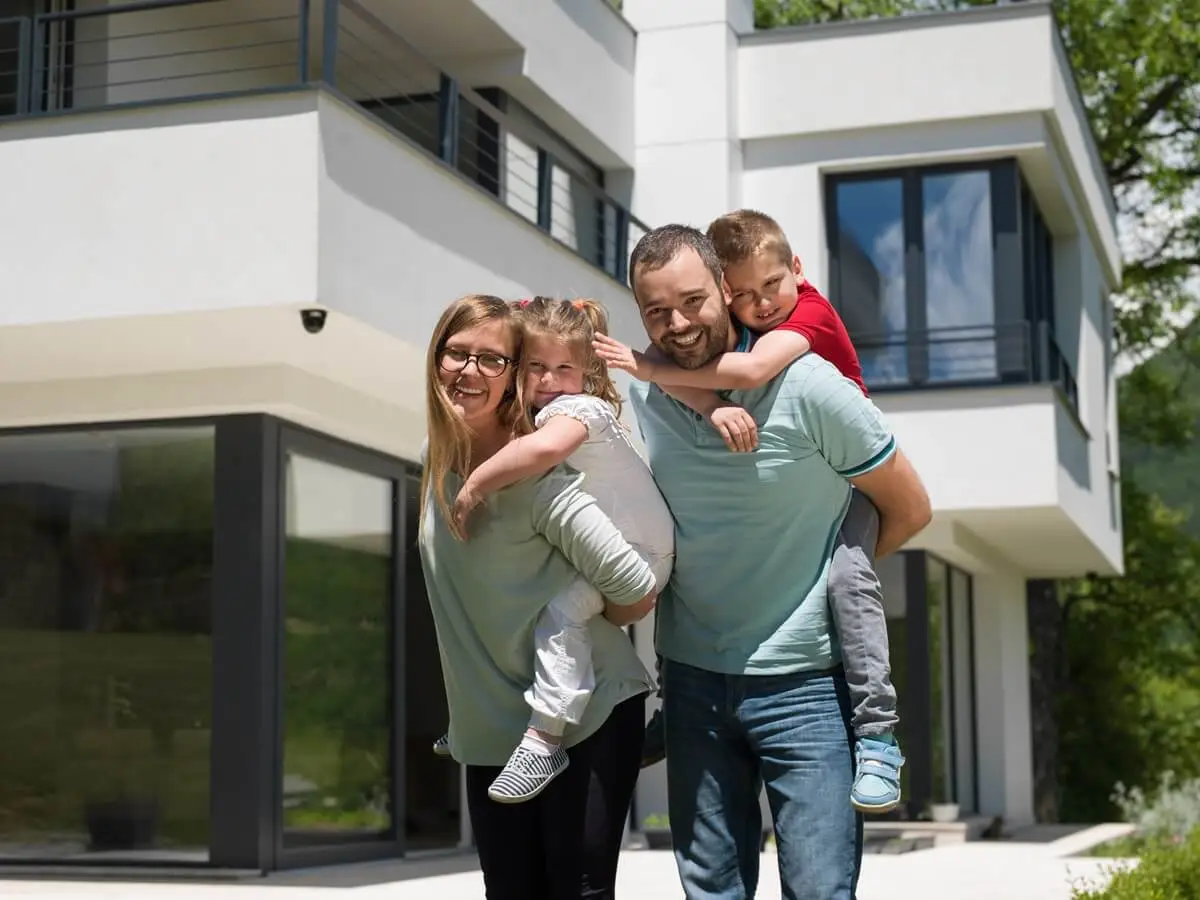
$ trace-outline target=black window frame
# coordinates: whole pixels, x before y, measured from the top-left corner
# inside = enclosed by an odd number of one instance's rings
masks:
[[[977,704],[976,609],[974,574],[929,551],[902,551],[904,566],[907,671],[905,689],[899,698],[901,718],[898,731],[909,772],[909,794],[892,818],[921,819],[934,800],[934,716],[940,713],[933,707],[934,673],[931,657],[929,590],[929,563],[931,559],[945,568],[941,601],[944,609],[944,633],[950,665],[944,673],[949,712],[945,727],[945,749],[949,762],[949,789],[959,803],[969,802],[978,814],[980,798],[978,726],[980,712]],[[969,698],[971,751],[968,761],[972,774],[972,797],[959,797],[958,691],[965,691]],[[966,576],[966,595],[962,598],[966,619],[965,627],[967,647],[958,647],[955,637],[953,576],[956,571]],[[958,653],[964,653],[968,670],[967,684],[955,682],[953,661]]]
[[[405,822],[405,635],[402,626],[407,601],[405,581],[407,493],[421,473],[419,464],[363,447],[268,414],[244,414],[90,422],[0,429],[0,436],[207,427],[214,428],[211,721],[210,772],[210,834],[207,861],[116,858],[3,857],[0,863],[16,870],[71,867],[86,870],[123,869],[233,870],[265,872],[342,863],[402,858],[406,855]],[[285,515],[285,454],[290,450],[336,465],[393,481],[391,605],[391,826],[386,839],[353,841],[284,848],[282,822],[283,686],[282,658]]]
[[[827,291],[836,310],[843,311],[840,234],[837,199],[839,185],[893,179],[901,184],[905,280],[905,328],[899,339],[906,349],[908,378],[900,384],[867,384],[874,393],[920,390],[939,390],[1043,382],[1057,383],[1073,409],[1077,404],[1073,378],[1054,341],[1055,299],[1053,265],[1054,237],[1021,173],[1017,159],[1009,157],[826,174],[823,187],[829,268]],[[993,378],[929,379],[929,341],[938,335],[927,328],[923,183],[926,176],[982,171],[989,175],[993,262],[993,337],[997,372]],[[975,334],[989,326],[970,327]]]

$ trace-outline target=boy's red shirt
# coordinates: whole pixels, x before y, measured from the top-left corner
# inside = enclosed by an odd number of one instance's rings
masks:
[[[864,381],[860,361],[843,322],[829,301],[809,282],[803,280],[798,287],[797,303],[789,318],[775,327],[777,329],[795,332],[805,337],[811,345],[811,350],[831,363],[846,377],[853,381],[865,395],[869,393]]]

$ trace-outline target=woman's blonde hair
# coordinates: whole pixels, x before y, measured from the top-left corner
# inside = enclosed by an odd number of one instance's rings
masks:
[[[530,430],[523,408],[520,380],[516,372],[521,356],[522,333],[512,304],[497,297],[488,295],[467,295],[453,302],[440,317],[428,347],[426,368],[427,454],[422,474],[421,493],[421,516],[425,514],[426,504],[431,494],[446,523],[453,522],[450,503],[446,496],[445,479],[451,470],[465,477],[471,469],[471,449],[472,431],[455,410],[439,376],[440,358],[448,340],[456,334],[491,321],[502,321],[514,339],[513,361],[502,377],[512,380],[497,410],[497,416],[501,424],[516,436]]]
[[[583,384],[584,392],[602,399],[612,406],[618,418],[622,408],[622,399],[609,374],[607,366],[594,352],[592,342],[595,334],[608,334],[608,320],[604,307],[595,300],[583,298],[568,301],[539,296],[519,303],[519,318],[526,342],[533,337],[557,340],[569,345],[577,352],[584,373]],[[523,361],[517,381],[523,384],[526,365]]]

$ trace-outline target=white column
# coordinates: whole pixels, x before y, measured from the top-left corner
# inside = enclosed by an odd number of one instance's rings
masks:
[[[1033,773],[1030,708],[1029,649],[1024,579],[1017,572],[976,576],[974,580],[976,670],[976,715],[977,719],[980,814],[1003,816],[1006,828],[1033,823]]]
[[[740,205],[741,148],[737,133],[737,52],[739,35],[753,31],[753,0],[624,0],[623,11],[638,32],[635,90],[636,176],[633,193],[633,210],[652,227],[676,221],[704,228],[713,218]]]

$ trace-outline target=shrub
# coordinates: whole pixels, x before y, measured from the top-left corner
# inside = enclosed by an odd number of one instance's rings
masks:
[[[1200,829],[1192,831],[1189,837],[1178,842],[1156,847],[1147,851],[1136,868],[1115,872],[1105,889],[1081,889],[1074,892],[1075,900],[1195,900],[1200,897]]]
[[[1200,778],[1178,782],[1173,773],[1168,771],[1162,777],[1157,791],[1150,797],[1138,787],[1128,789],[1118,782],[1112,798],[1120,810],[1125,821],[1134,825],[1140,838],[1151,844],[1179,842],[1200,827]]]

